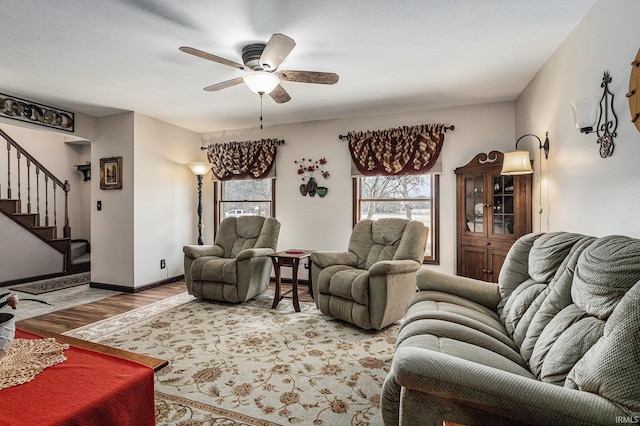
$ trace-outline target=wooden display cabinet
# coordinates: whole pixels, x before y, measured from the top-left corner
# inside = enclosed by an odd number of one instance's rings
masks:
[[[497,283],[500,270],[510,247],[521,236],[531,232],[532,228],[532,175],[504,176],[500,174],[503,161],[503,152],[493,151],[488,154],[480,153],[465,165],[456,169],[457,251],[457,274],[463,276]]]

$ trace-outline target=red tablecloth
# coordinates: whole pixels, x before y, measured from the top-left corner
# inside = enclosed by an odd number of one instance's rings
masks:
[[[0,390],[0,425],[40,426],[47,425],[103,425],[142,426],[155,424],[154,391],[154,373],[152,368],[127,360],[85,349],[72,346],[64,352],[68,360],[48,368],[36,376],[31,382]],[[15,338],[37,338],[40,337],[17,329]]]

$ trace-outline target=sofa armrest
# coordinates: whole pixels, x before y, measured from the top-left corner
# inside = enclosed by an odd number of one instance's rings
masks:
[[[354,253],[347,251],[315,251],[311,253],[311,261],[315,264],[321,268],[325,268],[329,266],[336,265],[346,265],[356,267],[358,259]]]
[[[252,248],[250,249],[246,249],[239,252],[236,256],[236,261],[241,261],[257,257],[261,257],[265,256],[269,254],[275,253],[275,250],[271,248]]]
[[[397,383],[405,388],[424,393],[487,413],[488,418],[495,413],[518,422],[542,424],[586,424],[615,422],[616,417],[629,415],[615,404],[596,394],[567,388],[543,382],[426,349],[411,347],[402,347],[395,352],[393,364]]]
[[[437,272],[423,267],[418,271],[416,279],[419,291],[435,291],[447,293],[464,298],[482,305],[496,312],[498,304],[501,299],[498,285],[494,283],[458,276]]]
[[[183,248],[183,253],[192,259],[196,259],[200,257],[207,256],[211,256],[224,257],[224,250],[222,247],[215,245],[185,245]]]
[[[420,264],[413,260],[388,260],[384,261],[380,261],[375,263],[368,269],[370,276],[389,274],[410,273],[417,272],[420,268]]]

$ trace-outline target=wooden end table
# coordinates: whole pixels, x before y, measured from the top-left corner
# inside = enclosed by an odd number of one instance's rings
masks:
[[[295,249],[291,249],[267,255],[271,258],[275,272],[275,293],[272,308],[276,308],[280,301],[289,293],[293,293],[293,304],[296,312],[300,312],[298,288],[298,270],[301,259],[309,258],[312,252],[311,250]],[[281,294],[281,267],[292,267],[292,288]],[[311,279],[311,265],[309,265],[309,272],[308,281],[309,283],[308,290],[301,294],[308,292],[313,298],[313,293]]]

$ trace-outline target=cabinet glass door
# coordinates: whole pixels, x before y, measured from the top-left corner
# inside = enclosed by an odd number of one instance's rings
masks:
[[[492,234],[514,234],[514,176],[493,175],[493,196],[492,211],[493,215],[492,224]]]
[[[465,179],[465,206],[466,228],[466,232],[481,233],[486,232],[484,213],[484,180],[482,176],[477,176],[475,177],[469,177]]]

